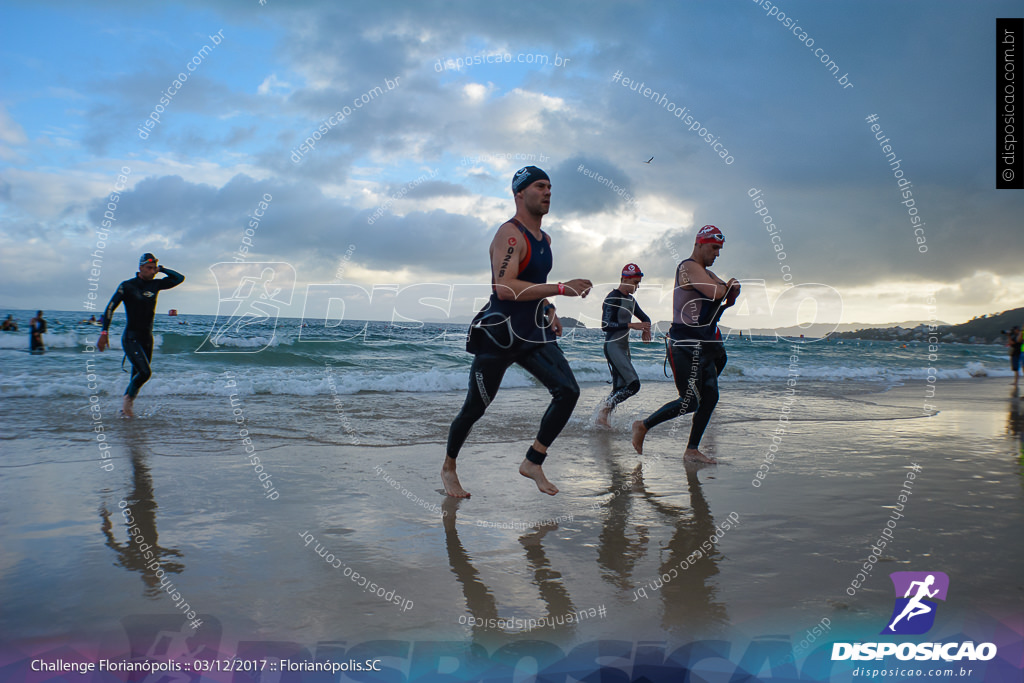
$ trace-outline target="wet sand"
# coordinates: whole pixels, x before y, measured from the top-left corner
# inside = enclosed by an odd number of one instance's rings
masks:
[[[1021,457],[1022,411],[1006,380],[941,381],[936,394],[937,416],[923,416],[923,382],[876,393],[861,386],[840,397],[833,387],[800,386],[775,458],[758,488],[754,483],[782,414],[782,390],[727,386],[703,444],[720,465],[688,466],[680,460],[690,418],[653,429],[641,458],[629,445],[629,423],[672,397],[672,385],[653,383],[615,412],[612,431],[591,428],[589,415],[607,389],[588,385],[572,422],[555,444],[544,469],[562,492],[551,498],[516,472],[547,398],[542,389],[504,389],[459,456],[460,478],[473,497],[460,503],[443,497],[439,475],[446,426],[461,402],[462,394],[346,396],[347,431],[330,403],[251,396],[243,404],[253,446],[279,497],[268,498],[222,397],[203,402],[165,399],[153,414],[132,424],[108,421],[113,470],[104,471],[79,403],[55,401],[39,417],[26,402],[4,407],[7,422],[26,426],[3,441],[1,635],[27,652],[42,643],[117,643],[127,624],[165,616],[169,625],[180,622],[182,600],[224,641],[286,641],[308,648],[328,641],[469,640],[493,647],[530,638],[566,647],[599,639],[677,643],[716,638],[740,643],[770,635],[797,640],[827,618],[832,640],[877,634],[893,607],[890,571],[944,571],[952,585],[929,639],[940,640],[978,623],[1018,624],[1024,612],[1024,475]],[[919,467],[904,509],[873,572],[852,596],[846,591],[880,535],[915,462]],[[181,599],[172,598],[131,536],[121,506],[129,506],[136,527]],[[82,428],[57,427],[58,413],[77,414]]]

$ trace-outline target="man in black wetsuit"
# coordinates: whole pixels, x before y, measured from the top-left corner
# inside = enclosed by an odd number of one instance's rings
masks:
[[[638,392],[641,385],[631,361],[629,342],[629,329],[641,330],[642,342],[651,342],[651,321],[632,296],[639,286],[643,274],[636,264],[630,263],[623,268],[619,286],[608,294],[603,303],[601,327],[605,333],[604,352],[612,377],[612,392],[600,409],[597,421],[598,426],[611,427],[608,419],[611,412],[616,406]],[[642,322],[632,323],[633,316]]]
[[[717,323],[724,310],[733,305],[740,291],[740,284],[735,278],[725,282],[709,270],[722,248],[725,239],[718,227],[707,225],[698,230],[692,255],[678,265],[673,293],[673,322],[666,343],[679,398],[666,404],[646,419],[633,423],[632,444],[638,453],[642,453],[645,436],[648,430],[665,421],[695,411],[684,459],[710,463],[716,460],[699,451],[698,446],[719,398],[717,378],[723,370],[727,360]]]
[[[461,485],[456,472],[456,458],[474,423],[482,417],[498,390],[505,371],[513,364],[518,364],[544,384],[553,398],[542,419],[537,437],[520,467],[519,473],[534,480],[540,491],[554,496],[559,490],[545,476],[541,467],[549,447],[568,421],[579,397],[579,386],[555,338],[561,334],[561,325],[548,298],[556,295],[586,296],[593,284],[587,279],[575,279],[564,283],[546,284],[548,271],[552,268],[551,239],[541,228],[541,220],[550,208],[551,184],[546,172],[534,166],[526,166],[513,175],[512,186],[516,208],[516,215],[499,228],[490,246],[493,291],[487,306],[473,319],[466,349],[476,355],[471,368],[468,394],[462,409],[450,427],[442,476],[446,494],[459,498],[471,496]]]
[[[42,335],[47,332],[47,324],[43,316],[43,311],[37,311],[37,316],[30,321],[29,329],[30,331],[30,352],[34,354],[41,354],[45,352],[45,345]]]
[[[153,346],[152,332],[158,292],[178,286],[185,280],[183,275],[159,265],[156,258],[149,252],[140,257],[139,268],[135,278],[122,282],[106,307],[103,318],[103,328],[96,347],[102,352],[109,346],[108,331],[115,310],[123,301],[127,318],[127,324],[122,336],[122,347],[132,366],[131,378],[125,393],[122,410],[124,417],[134,417],[133,402],[141,387],[151,376],[151,362]],[[157,272],[165,273],[166,278],[154,279]]]

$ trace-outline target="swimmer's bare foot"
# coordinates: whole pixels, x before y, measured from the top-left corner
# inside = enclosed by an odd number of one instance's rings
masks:
[[[684,454],[684,460],[688,460],[711,464],[717,464],[717,460],[703,453],[695,448],[687,448]]]
[[[611,411],[611,407],[605,405],[600,408],[596,422],[597,427],[611,428],[611,425],[608,419]]]
[[[446,456],[441,472],[444,488],[447,495],[456,498],[469,498],[471,494],[462,487],[458,478],[456,471],[456,462],[454,458]]]
[[[132,397],[125,395],[120,413],[122,417],[127,418],[134,418],[133,406],[134,400]]]
[[[541,492],[546,493],[553,496],[559,492],[558,488],[546,478],[541,466],[526,459],[525,458],[519,469],[519,473],[523,476],[534,480]]]
[[[632,426],[632,445],[638,454],[643,454],[643,447],[645,436],[648,430],[644,425],[643,421],[635,421]]]

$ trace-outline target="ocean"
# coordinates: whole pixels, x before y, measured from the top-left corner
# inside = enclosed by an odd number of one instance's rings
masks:
[[[630,447],[629,425],[677,395],[664,371],[662,343],[631,346],[643,388],[613,412],[611,430],[594,427],[595,413],[610,389],[598,330],[577,330],[561,343],[583,391],[573,417],[552,446],[543,469],[561,491],[550,498],[516,472],[548,403],[547,392],[515,367],[459,454],[459,474],[470,500],[446,499],[439,480],[447,430],[464,399],[471,357],[463,349],[465,325],[427,325],[409,330],[376,321],[312,330],[295,320],[246,325],[243,334],[219,336],[213,316],[157,316],[154,375],[138,396],[134,421],[116,417],[129,374],[122,372],[119,339],[123,316],[114,320],[111,350],[94,352],[97,327],[81,325],[82,313],[48,313],[47,354],[28,354],[27,312],[13,311],[23,331],[0,334],[0,488],[0,638],[9,644],[0,663],[23,668],[36,656],[91,661],[106,656],[145,661],[288,657],[296,661],[383,656],[388,667],[405,672],[475,660],[478,645],[501,654],[522,645],[530,652],[589,653],[597,641],[627,646],[635,666],[673,651],[726,647],[720,656],[758,668],[767,656],[780,679],[853,680],[852,662],[830,662],[830,642],[875,639],[894,609],[890,572],[927,571],[947,573],[951,590],[928,640],[994,640],[1001,654],[984,668],[986,681],[1019,677],[1019,616],[1024,608],[1024,413],[1002,346],[941,344],[931,357],[923,344],[730,340],[719,402],[700,448],[719,460],[718,466],[684,464],[688,416],[651,429],[641,457]],[[692,666],[711,680],[723,660],[710,658]],[[258,680],[222,671],[206,680]],[[885,532],[894,540],[875,556],[872,548]],[[260,680],[293,680],[280,671]],[[386,680],[419,680],[393,672]]]
[[[237,393],[284,396],[370,395],[399,393],[424,394],[465,390],[472,357],[463,349],[467,325],[422,324],[418,327],[403,327],[384,322],[349,321],[334,328],[304,327],[298,318],[250,323],[242,334],[225,335],[214,348],[206,339],[215,333],[216,316],[158,314],[155,324],[154,374],[141,393],[141,397],[226,395],[222,374],[229,371],[237,375]],[[110,333],[111,348],[103,353],[87,353],[100,328],[82,324],[82,312],[48,312],[47,354],[37,357],[28,354],[27,321],[35,312],[3,310],[0,318],[12,313],[21,323],[21,331],[0,333],[0,356],[3,360],[0,393],[3,397],[85,397],[94,392],[103,398],[121,396],[127,383],[127,374],[121,372],[120,334],[124,319],[118,311]],[[881,389],[933,376],[939,379],[965,379],[983,374],[992,377],[1012,377],[1004,347],[996,345],[941,344],[934,360],[929,360],[928,345],[916,342],[801,341],[801,378],[842,393],[855,383]],[[721,378],[722,384],[759,385],[786,380],[792,344],[784,340],[734,338],[726,341],[729,362]],[[607,383],[610,378],[602,350],[603,333],[592,328],[569,331],[560,343],[581,386]],[[634,331],[633,361],[642,382],[672,382],[665,374],[663,342],[642,344]],[[516,367],[506,375],[502,388],[537,386],[533,379]],[[86,356],[95,362],[97,387],[89,392],[83,375]]]

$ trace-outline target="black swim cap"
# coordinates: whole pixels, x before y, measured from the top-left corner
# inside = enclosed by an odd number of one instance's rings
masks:
[[[140,258],[139,263],[139,267],[148,263],[157,264],[157,258],[153,254],[149,253],[144,253]]]
[[[541,180],[550,180],[547,174],[541,169],[535,166],[525,166],[514,174],[512,181],[512,186],[513,194],[527,187],[534,182]]]

